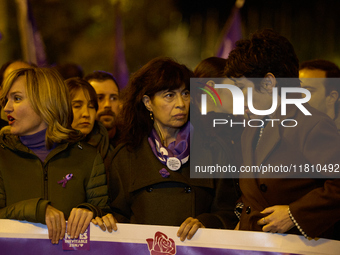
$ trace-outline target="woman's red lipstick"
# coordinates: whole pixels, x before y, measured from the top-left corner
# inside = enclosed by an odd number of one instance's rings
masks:
[[[14,123],[15,119],[15,118],[10,115],[7,115],[8,123],[10,125],[12,125]]]

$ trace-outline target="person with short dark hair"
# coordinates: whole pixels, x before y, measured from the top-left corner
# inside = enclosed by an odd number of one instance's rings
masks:
[[[318,172],[317,178],[313,179],[307,174],[296,180],[297,173],[293,172],[283,173],[240,173],[240,185],[244,206],[240,218],[239,229],[244,230],[300,234],[313,238],[319,237],[334,238],[334,224],[340,220],[340,179],[336,179],[333,173],[325,172]],[[246,113],[250,119],[278,119],[274,123],[259,127],[247,126],[242,135],[242,151],[244,166],[301,166],[305,167],[320,166],[335,166],[339,164],[340,152],[340,139],[333,121],[327,116],[314,109],[307,104],[303,104],[306,110],[310,112],[312,116],[305,115],[294,105],[288,105],[286,115],[281,115],[281,105],[271,115],[263,117],[255,114],[246,109]],[[255,33],[248,39],[242,40],[236,43],[236,48],[230,52],[226,66],[226,75],[231,78],[240,78],[235,80],[237,85],[246,94],[249,88],[253,89],[253,107],[258,110],[266,110],[271,107],[273,99],[273,92],[275,87],[299,87],[298,73],[299,63],[292,44],[284,37],[271,30],[267,29]],[[294,127],[284,127],[278,122],[284,119],[294,119],[298,124]],[[291,98],[301,99],[301,95],[292,93]],[[281,77],[293,79],[281,84]]]
[[[224,70],[226,63],[226,59],[218,57],[211,57],[204,59],[195,67],[194,72],[195,77],[207,77],[211,78],[224,77]]]
[[[112,80],[116,85],[119,92],[120,90],[120,89],[116,79],[111,73],[103,71],[98,70],[88,74],[83,78],[88,81],[94,80],[99,81]]]
[[[103,71],[95,71],[87,75],[83,78],[88,81],[94,88],[97,94],[98,104],[98,109],[97,113],[96,120],[101,122],[106,128],[109,134],[110,142],[114,147],[116,147],[120,136],[120,132],[117,126],[117,121],[116,121],[120,111],[120,90],[116,80],[113,75],[107,72]]]
[[[83,78],[84,74],[83,69],[80,65],[75,63],[69,62],[70,63],[58,64],[52,67],[57,70],[63,78],[65,80],[71,78],[77,77],[79,78]]]
[[[300,66],[299,76],[301,81],[301,87],[308,89],[311,93],[311,98],[308,103],[313,107],[322,112],[326,114],[335,121],[339,133],[340,131],[340,117],[338,116],[339,108],[340,85],[339,83],[340,79],[327,79],[330,78],[340,78],[340,70],[338,66],[333,62],[321,59],[316,59],[303,62]]]

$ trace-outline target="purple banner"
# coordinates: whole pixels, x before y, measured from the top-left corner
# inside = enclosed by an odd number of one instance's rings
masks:
[[[46,225],[38,223],[32,223],[23,221],[5,220],[0,220],[0,255],[8,255],[6,254],[14,255],[21,254],[34,255],[45,254],[49,255],[66,254],[96,254],[94,255],[117,254],[122,255],[127,254],[150,255],[174,255],[178,254],[193,255],[201,255],[205,254],[214,255],[222,254],[231,255],[243,254],[248,255],[318,254],[331,255],[339,254],[340,242],[326,239],[310,240],[306,239],[302,236],[294,235],[266,233],[246,231],[223,230],[206,228],[204,229],[199,229],[191,240],[186,240],[182,242],[177,236],[178,227],[129,224],[117,223],[118,230],[111,233],[102,231],[98,226],[90,224],[91,233],[84,234],[76,242],[66,237],[64,244],[79,244],[79,248],[84,248],[89,247],[89,250],[63,250],[63,245],[61,240],[58,245],[52,244],[48,237],[48,231]]]
[[[51,244],[50,240],[44,239],[29,239],[7,238],[0,238],[0,246],[1,254],[20,255],[18,254],[33,255],[46,254],[50,255],[67,254],[77,255],[78,254],[84,254],[109,255],[116,254],[123,255],[127,254],[150,255],[158,254],[159,255],[163,255],[173,254],[164,252],[152,253],[149,251],[147,243],[143,244],[133,243],[107,242],[93,241],[91,243],[91,247],[89,251],[80,250],[68,251],[63,251],[62,244],[55,245]],[[208,254],[211,255],[254,255],[280,255],[287,254],[289,253],[257,251],[239,250],[230,249],[212,248],[200,247],[178,246],[175,254],[198,255]]]

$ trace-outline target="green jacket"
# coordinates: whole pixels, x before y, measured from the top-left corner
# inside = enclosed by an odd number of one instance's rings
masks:
[[[96,149],[85,143],[64,143],[60,144],[50,152],[43,163],[34,153],[21,143],[18,137],[8,134],[1,134],[0,141],[0,218],[10,219],[25,220],[35,222],[45,223],[45,211],[48,204],[63,212],[67,220],[72,208],[79,207],[90,209],[94,212],[94,217],[98,216],[102,216],[102,209],[108,210],[108,201],[105,169],[100,154],[96,152]],[[59,183],[67,174],[73,174],[73,177],[66,183],[65,187]]]
[[[111,164],[112,162],[114,147],[110,144],[107,130],[100,121],[95,121],[95,125],[90,134],[86,136],[85,141],[89,144],[95,147],[100,154],[103,160],[107,175],[107,178],[109,178],[109,173],[111,169]]]

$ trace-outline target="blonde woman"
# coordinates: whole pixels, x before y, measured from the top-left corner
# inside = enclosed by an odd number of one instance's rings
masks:
[[[0,135],[0,218],[23,220],[43,223],[47,225],[51,242],[56,244],[63,238],[66,231],[72,238],[76,238],[85,231],[91,220],[100,225],[101,229],[112,231],[115,226],[112,215],[103,213],[108,209],[107,204],[108,199],[105,172],[101,157],[93,147],[79,141],[82,137],[81,133],[71,128],[72,118],[72,111],[67,87],[57,72],[47,68],[28,68],[15,71],[4,82],[0,98],[9,122],[9,126],[2,129]],[[65,219],[68,219],[67,230]]]

